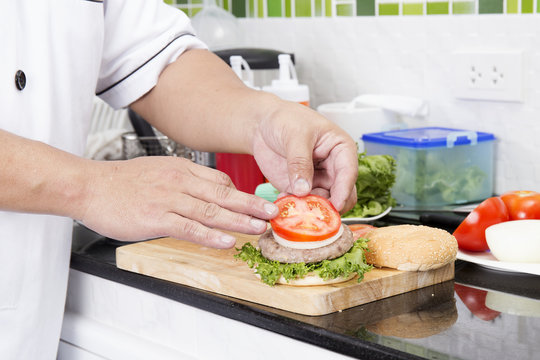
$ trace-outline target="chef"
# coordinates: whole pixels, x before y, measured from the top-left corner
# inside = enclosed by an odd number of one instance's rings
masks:
[[[163,236],[170,236],[219,248],[231,248],[236,240],[215,228],[259,235],[266,229],[266,220],[278,215],[276,207],[263,199],[237,191],[227,176],[215,170],[175,157],[146,157],[123,161],[95,161],[82,158],[94,97],[98,96],[115,108],[131,107],[161,131],[180,143],[204,151],[239,152],[253,154],[265,175],[280,191],[303,195],[312,192],[328,197],[339,210],[348,210],[355,203],[356,150],[354,142],[341,130],[307,107],[282,101],[272,95],[248,89],[223,62],[213,55],[196,37],[187,17],[180,11],[155,0],[51,0],[45,1],[20,0],[0,2],[0,358],[5,359],[54,359],[57,351],[66,292],[73,218],[105,236],[121,240],[139,240]]]

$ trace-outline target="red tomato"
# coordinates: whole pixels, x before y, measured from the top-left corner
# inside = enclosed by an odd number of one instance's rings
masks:
[[[339,213],[328,200],[319,196],[311,194],[301,198],[293,195],[289,195],[278,199],[275,202],[279,209],[279,215],[275,218],[270,220],[271,225],[275,233],[279,236],[287,240],[294,241],[318,241],[327,239],[337,233],[341,225],[341,219]]]
[[[510,220],[533,219],[540,219],[540,193],[532,191],[510,191],[500,196],[508,209],[510,217]]]
[[[368,224],[351,224],[353,225],[348,225],[348,226],[353,233],[355,239],[363,238],[368,233],[373,229],[377,228],[376,227]]]
[[[460,249],[472,251],[484,251],[489,249],[485,237],[485,229],[491,225],[510,220],[508,211],[503,201],[498,197],[492,197],[484,201],[475,208],[464,220],[453,233],[458,243]]]
[[[474,288],[458,284],[454,284],[455,291],[459,297],[471,312],[475,316],[485,321],[490,321],[496,318],[500,315],[500,312],[491,309],[486,306],[485,302],[487,294],[487,291]]]

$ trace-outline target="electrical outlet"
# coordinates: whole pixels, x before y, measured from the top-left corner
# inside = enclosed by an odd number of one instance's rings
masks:
[[[516,51],[512,50],[508,51],[503,50],[497,51],[476,51],[460,51],[454,53],[454,67],[452,75],[454,79],[455,89],[455,97],[462,99],[473,99],[500,101],[523,102],[522,66],[522,51]]]

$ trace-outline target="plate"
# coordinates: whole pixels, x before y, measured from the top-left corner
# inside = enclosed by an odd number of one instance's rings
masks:
[[[477,264],[489,268],[502,271],[540,275],[540,263],[525,263],[505,262],[499,261],[489,252],[483,252],[479,253],[460,250],[458,248],[457,259]]]
[[[388,207],[387,209],[380,214],[370,217],[342,217],[342,222],[346,224],[365,223],[367,223],[372,222],[381,218],[387,215],[392,209],[392,207]]]

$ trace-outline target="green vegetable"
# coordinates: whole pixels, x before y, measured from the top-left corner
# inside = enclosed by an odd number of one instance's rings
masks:
[[[256,274],[260,275],[262,281],[267,284],[273,286],[282,275],[288,281],[294,279],[301,278],[311,272],[315,273],[320,277],[326,280],[336,278],[341,276],[346,277],[353,273],[358,273],[358,282],[362,281],[364,274],[372,269],[371,265],[366,264],[364,252],[367,248],[367,239],[358,239],[350,250],[342,256],[335,259],[312,263],[297,263],[289,264],[268,260],[249,242],[243,245],[241,249],[235,248],[238,252],[234,257],[246,262],[250,268],[256,268]]]
[[[464,151],[454,151],[453,156],[444,156],[441,150],[433,150],[428,151],[420,151],[400,150],[397,154],[398,163],[397,174],[398,180],[394,187],[394,191],[404,197],[407,202],[416,202],[422,204],[433,204],[464,203],[477,198],[483,191],[487,176],[479,167],[470,164],[469,153]]]
[[[368,156],[364,153],[358,154],[358,177],[356,182],[357,194],[358,200],[354,207],[343,216],[346,217],[363,217],[374,216],[380,214],[390,206],[395,206],[395,200],[391,195],[391,189],[395,182],[396,178],[396,163],[393,157],[389,155],[372,155]]]

